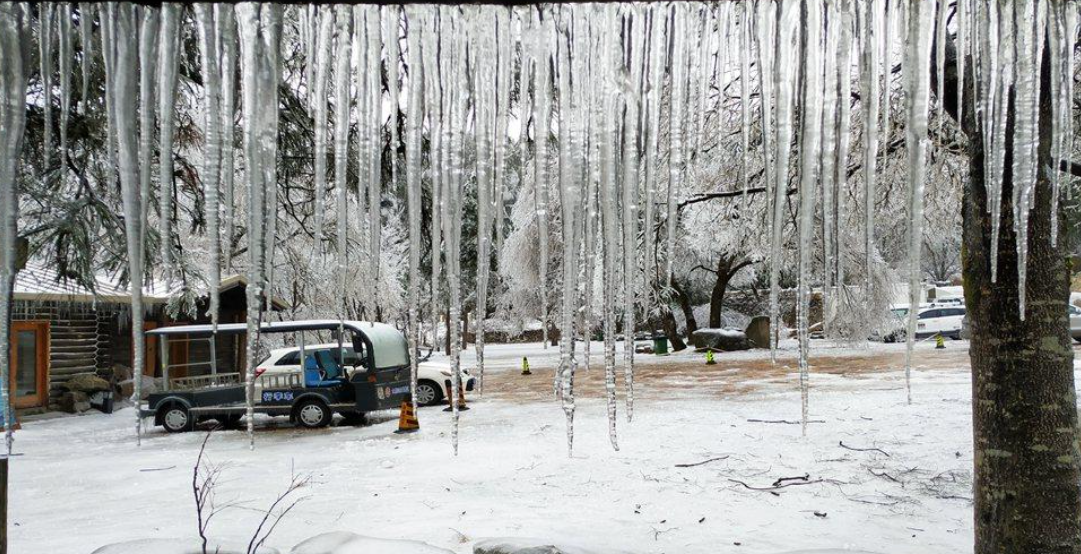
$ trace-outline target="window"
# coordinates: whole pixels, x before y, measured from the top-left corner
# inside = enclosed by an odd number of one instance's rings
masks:
[[[933,310],[929,310],[919,314],[918,319],[928,319],[942,317],[942,310],[935,309]]]
[[[298,365],[299,361],[299,352],[295,351],[284,354],[275,364],[277,366]]]

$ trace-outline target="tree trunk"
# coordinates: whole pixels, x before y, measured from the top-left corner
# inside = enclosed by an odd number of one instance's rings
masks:
[[[661,317],[661,327],[671,344],[673,351],[680,351],[687,348],[686,343],[681,339],[679,335],[676,321],[671,310],[664,310],[664,313]]]
[[[685,290],[678,284],[677,280],[673,276],[672,283],[672,287],[675,293],[681,310],[684,316],[686,323],[686,333],[688,337],[691,337],[698,327],[689,296]],[[665,332],[671,334],[667,329]]]
[[[990,268],[992,220],[986,209],[985,154],[977,125],[970,114],[965,119],[970,155],[969,179],[964,191],[962,264],[967,311],[972,334],[970,353],[973,387],[975,554],[1078,554],[1081,550],[1081,506],[1077,409],[1066,303],[1069,295],[1069,276],[1064,249],[1065,225],[1059,226],[1058,248],[1050,247],[1051,187],[1046,169],[1050,166],[1050,111],[1048,67],[1045,63],[1040,115],[1039,174],[1030,218],[1025,320],[1019,317],[1017,257],[1013,227],[1011,167],[1012,157],[1007,153],[998,254],[997,282],[992,283]],[[1012,148],[1013,111],[1011,107],[1007,149]]]
[[[720,328],[723,303],[727,288],[732,278],[743,268],[751,264],[749,261],[740,261],[736,256],[722,256],[719,261],[716,270],[716,280],[713,288],[711,292],[710,305],[709,328]]]

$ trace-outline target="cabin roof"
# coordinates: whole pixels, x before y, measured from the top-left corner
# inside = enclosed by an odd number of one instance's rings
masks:
[[[32,260],[27,262],[26,267],[16,273],[13,295],[15,300],[28,301],[42,301],[131,304],[130,285],[121,286],[114,277],[102,273],[95,275],[95,282],[93,291],[69,279],[62,278],[54,268],[39,261]],[[147,305],[160,305],[168,303],[170,299],[180,295],[183,289],[178,285],[170,285],[160,279],[143,286],[143,302]],[[248,281],[243,275],[233,274],[222,278],[219,288],[219,293],[247,285]],[[288,303],[277,297],[273,297],[271,301],[277,310],[288,308]],[[196,293],[200,296],[207,296],[206,285],[196,288]]]

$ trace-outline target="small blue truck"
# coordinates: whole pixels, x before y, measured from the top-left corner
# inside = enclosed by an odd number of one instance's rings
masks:
[[[381,323],[329,320],[309,320],[289,322],[269,322],[261,325],[259,334],[294,333],[305,364],[302,371],[263,374],[256,371],[251,381],[253,412],[275,416],[287,416],[297,425],[307,428],[325,427],[331,423],[334,413],[339,413],[348,420],[359,421],[369,412],[399,407],[410,395],[410,355],[405,337],[394,327]],[[218,373],[215,334],[247,334],[246,324],[218,324],[216,331],[211,325],[187,325],[152,329],[145,334],[158,338],[164,390],[153,392],[140,407],[140,414],[170,432],[191,431],[199,421],[214,420],[226,426],[237,423],[247,412],[247,383],[240,373]],[[339,364],[341,357],[324,350],[311,355],[304,354],[304,333],[334,334],[341,345],[351,347],[358,355],[349,357],[351,365]],[[210,361],[169,365],[170,343],[208,341]],[[169,378],[169,369],[209,366],[209,374]]]

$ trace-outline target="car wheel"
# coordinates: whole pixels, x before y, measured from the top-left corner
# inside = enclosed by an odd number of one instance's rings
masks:
[[[295,409],[294,416],[296,423],[303,427],[312,429],[328,426],[332,418],[332,413],[324,403],[318,400],[312,399],[308,399],[301,402]]]
[[[191,415],[186,407],[180,404],[170,404],[164,411],[161,418],[162,424],[166,431],[172,433],[177,433],[191,431],[194,427],[194,419]]]
[[[421,380],[417,382],[415,402],[420,406],[429,406],[437,404],[441,402],[443,397],[442,389],[434,382],[427,380]]]

